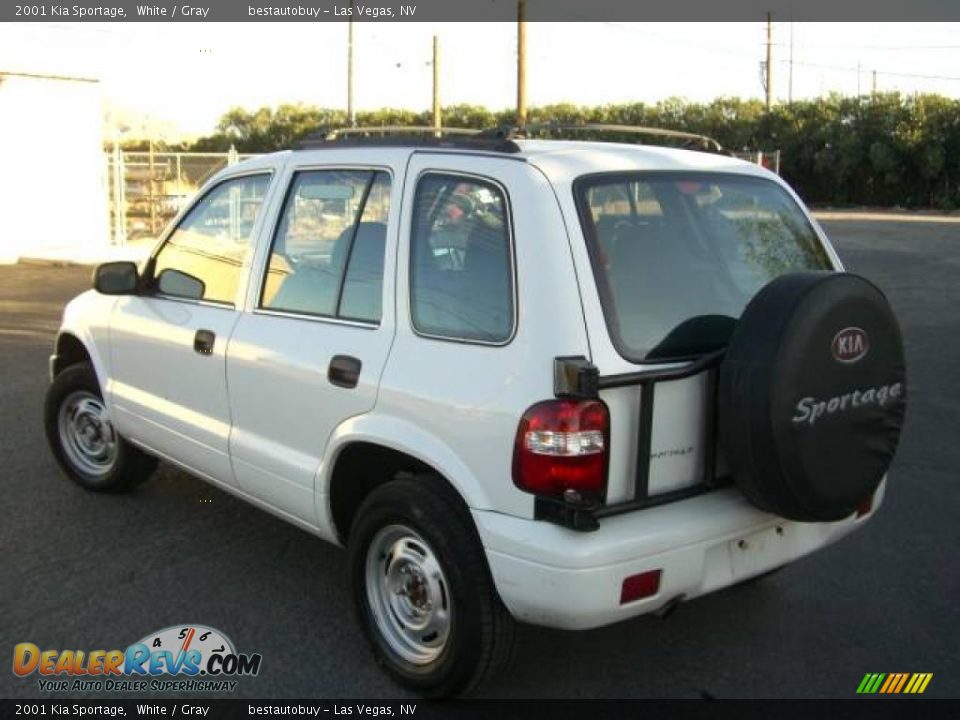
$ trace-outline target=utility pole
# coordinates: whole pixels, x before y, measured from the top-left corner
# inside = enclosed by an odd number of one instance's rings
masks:
[[[791,18],[790,25],[790,44],[789,67],[788,99],[788,103],[792,105],[793,99],[793,87],[794,65],[794,24]]]
[[[150,211],[150,234],[155,236],[158,230],[157,225],[157,211],[154,180],[155,176],[154,167],[154,143],[152,137],[149,139],[148,154],[148,170],[149,174],[148,181],[149,203]]]
[[[527,117],[526,72],[526,29],[525,12],[526,0],[518,0],[518,42],[517,75],[517,124],[521,126],[526,125]]]
[[[858,59],[857,72],[857,97],[859,98],[861,95],[861,86],[860,82],[861,78],[861,63]]]
[[[433,102],[432,106],[433,110],[433,127],[439,131],[442,125],[439,84],[440,80],[440,56],[439,39],[437,35],[433,35]]]
[[[769,11],[767,14],[767,32],[766,55],[766,83],[765,87],[766,93],[766,108],[769,112],[772,106],[773,94],[773,79],[772,44],[772,15]]]
[[[872,72],[872,95],[876,96],[877,90],[877,71],[874,69]]]
[[[348,57],[347,62],[348,66],[347,71],[348,75],[347,82],[347,113],[349,126],[356,127],[356,120],[354,104],[354,24],[352,19],[353,5],[352,0],[350,4],[351,12],[351,18],[348,22]]]

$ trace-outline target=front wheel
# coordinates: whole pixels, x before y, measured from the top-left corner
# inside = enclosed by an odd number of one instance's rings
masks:
[[[497,595],[482,548],[468,513],[434,475],[397,479],[374,490],[359,509],[349,537],[349,564],[355,609],[378,662],[401,684],[425,696],[447,696],[469,691],[500,669],[508,661],[515,623]]]
[[[123,439],[114,428],[101,393],[95,372],[88,363],[69,366],[56,376],[48,389],[45,405],[45,428],[48,441],[55,458],[64,471],[72,480],[86,489],[105,492],[122,492],[149,478],[158,462]]]

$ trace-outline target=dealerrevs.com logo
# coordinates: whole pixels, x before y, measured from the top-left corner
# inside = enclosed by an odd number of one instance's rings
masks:
[[[13,673],[24,679],[36,675],[40,691],[66,691],[128,692],[157,691],[234,691],[239,677],[257,676],[263,657],[257,653],[248,654],[238,653],[230,639],[218,630],[206,626],[194,624],[169,627],[149,635],[123,649],[102,650],[42,649],[34,643],[25,642],[15,645],[13,656]]]

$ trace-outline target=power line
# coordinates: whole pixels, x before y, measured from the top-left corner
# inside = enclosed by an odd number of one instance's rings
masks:
[[[878,68],[870,69],[881,75],[896,77],[904,77],[909,78],[960,82],[960,76],[930,75],[932,74],[909,73],[897,71],[889,71]],[[862,68],[815,63],[803,61],[795,61],[795,65],[820,69],[824,69],[849,72],[853,73],[862,72]],[[782,60],[778,62],[789,62]]]
[[[603,24],[625,32],[654,37],[665,42],[693,47],[705,51],[745,58],[754,59],[756,55],[741,51],[702,44],[682,38],[669,37],[655,32],[627,27],[620,23],[612,22],[604,22]],[[893,77],[950,81],[960,81],[960,76],[953,76],[895,71],[889,71],[877,68],[876,72],[881,75]],[[853,67],[794,60],[794,65],[814,68],[848,72],[853,73],[857,72],[857,67]],[[773,61],[783,64],[789,64],[789,60],[785,59]],[[798,42],[797,47],[806,47]],[[849,48],[855,49],[856,45]],[[766,46],[765,41],[762,46]]]
[[[863,50],[903,51],[938,50],[955,50],[960,49],[960,45],[857,45],[853,44],[849,45],[819,44],[815,43],[803,43],[796,46],[811,49]],[[783,43],[774,43],[780,46],[786,45]]]

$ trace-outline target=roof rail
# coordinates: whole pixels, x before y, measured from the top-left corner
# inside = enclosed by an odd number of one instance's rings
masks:
[[[474,129],[451,127],[438,128],[430,126],[372,126],[370,127],[359,127],[337,128],[319,131],[308,136],[299,142],[296,149],[304,149],[337,146],[411,146],[470,149],[509,153],[520,153],[520,147],[510,139]]]
[[[334,128],[326,133],[326,140],[330,141],[349,136],[358,136],[365,137],[379,135],[412,135],[427,134],[436,136],[449,135],[471,136],[481,134],[480,130],[467,128],[422,126],[372,126],[370,127],[358,127]]]
[[[509,153],[516,153],[522,151],[514,140],[531,138],[545,134],[582,132],[624,134],[667,138],[683,141],[684,146],[719,153],[726,152],[719,142],[709,136],[664,128],[611,124],[585,123],[549,123],[506,125],[482,130],[453,127],[438,128],[430,126],[379,126],[338,128],[319,130],[300,141],[296,149],[338,146],[411,146],[476,150]]]
[[[507,140],[530,138],[534,135],[555,132],[594,132],[617,133],[662,137],[686,141],[685,145],[693,145],[701,149],[721,153],[725,152],[719,142],[709,136],[664,128],[611,124],[589,123],[551,123],[536,123],[517,126],[508,125],[483,131],[482,135],[486,137],[497,137]]]

